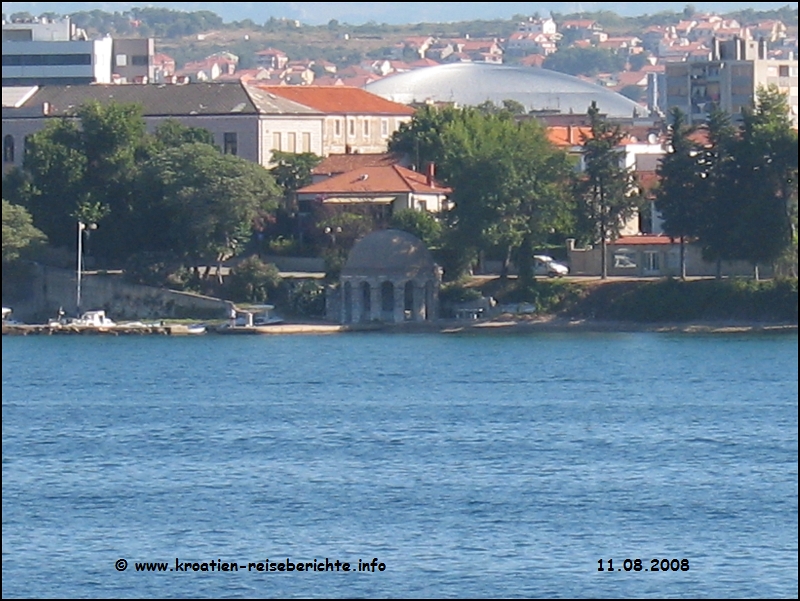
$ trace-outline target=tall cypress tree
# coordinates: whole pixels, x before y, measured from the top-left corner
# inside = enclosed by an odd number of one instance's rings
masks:
[[[687,237],[699,235],[702,195],[705,193],[701,169],[702,153],[691,137],[696,129],[689,125],[685,114],[675,106],[670,113],[671,120],[668,151],[658,165],[657,172],[660,184],[656,194],[656,207],[661,214],[665,233],[672,238],[678,238],[680,242],[680,271],[681,279],[686,280],[686,268],[685,247]]]
[[[584,210],[593,230],[594,239],[601,244],[601,278],[606,279],[608,275],[607,256],[607,244],[610,239],[616,238],[624,225],[636,212],[639,202],[632,170],[624,166],[624,151],[620,146],[625,134],[618,125],[612,125],[601,115],[596,103],[592,102],[588,110],[591,130],[589,136],[585,137],[583,147],[583,157],[586,177],[583,188],[585,201]]]

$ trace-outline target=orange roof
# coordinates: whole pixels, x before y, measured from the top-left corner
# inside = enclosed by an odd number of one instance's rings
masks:
[[[414,109],[402,104],[393,102],[359,88],[344,86],[311,86],[257,86],[262,90],[328,114],[373,114],[410,116],[414,114]]]
[[[678,242],[665,235],[638,235],[636,236],[624,236],[619,238],[614,241],[614,244],[618,246],[653,245],[666,245],[678,243]]]
[[[552,126],[547,128],[547,135],[550,142],[556,146],[561,147],[569,147],[583,144],[585,136],[587,138],[591,136],[591,128],[578,126]]]
[[[305,187],[297,191],[300,194],[362,194],[367,193],[390,194],[414,192],[419,193],[442,194],[450,193],[451,189],[438,185],[435,181],[433,186],[428,186],[426,175],[396,165],[382,166],[362,167]]]
[[[547,127],[547,136],[549,141],[554,145],[558,147],[565,148],[583,145],[586,139],[592,138],[591,127],[585,126],[575,126],[571,125],[563,126],[555,125]],[[626,145],[639,142],[638,138],[623,131],[625,135],[620,142],[620,146]]]
[[[315,175],[336,175],[367,167],[382,166],[397,164],[403,160],[402,156],[390,153],[372,153],[368,154],[333,154],[328,156],[310,172]]]

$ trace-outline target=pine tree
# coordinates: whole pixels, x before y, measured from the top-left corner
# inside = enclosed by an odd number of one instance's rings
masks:
[[[603,280],[608,277],[607,254],[607,242],[617,237],[624,224],[635,214],[639,204],[639,199],[632,170],[624,166],[624,151],[620,146],[625,134],[618,125],[613,125],[601,116],[597,104],[593,101],[588,111],[592,133],[584,139],[583,156],[586,178],[583,186],[586,216],[593,230],[593,238],[601,244],[601,276]]]
[[[702,198],[704,191],[701,168],[701,153],[691,136],[695,131],[695,127],[690,126],[684,113],[675,106],[670,113],[671,121],[668,151],[659,164],[657,171],[660,183],[656,195],[656,207],[661,214],[665,233],[672,238],[678,238],[680,242],[680,271],[681,279],[686,280],[686,264],[685,247],[687,237],[699,235]]]

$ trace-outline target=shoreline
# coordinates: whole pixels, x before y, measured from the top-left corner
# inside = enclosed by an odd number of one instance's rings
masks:
[[[486,320],[467,321],[461,320],[441,320],[434,322],[411,322],[396,324],[366,324],[342,325],[324,322],[306,322],[286,323],[249,329],[243,328],[235,331],[219,332],[210,326],[205,334],[212,335],[313,335],[374,332],[402,334],[423,333],[458,334],[493,334],[574,333],[634,333],[639,332],[701,334],[786,334],[797,333],[798,325],[793,323],[740,321],[644,322],[613,321],[586,319],[571,319],[554,316],[544,316],[536,318],[520,319],[498,318]],[[133,327],[120,326],[107,328],[87,327],[53,327],[46,325],[15,324],[2,326],[2,335],[22,336],[33,335],[104,335],[125,336],[129,335],[196,336],[187,330],[186,326],[176,324],[159,326]]]

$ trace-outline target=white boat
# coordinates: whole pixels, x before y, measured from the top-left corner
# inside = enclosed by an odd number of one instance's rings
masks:
[[[106,316],[105,311],[101,310],[97,310],[95,311],[89,311],[84,313],[80,318],[73,321],[71,325],[102,328],[111,327],[116,327],[118,324]]]
[[[21,322],[11,318],[11,315],[13,311],[10,307],[2,307],[2,325],[21,325]]]
[[[254,305],[244,308],[235,310],[235,317],[232,315],[230,323],[221,326],[217,331],[225,334],[247,334],[270,333],[270,326],[276,325],[284,323],[284,319],[278,316],[273,313],[274,309],[274,305]]]

